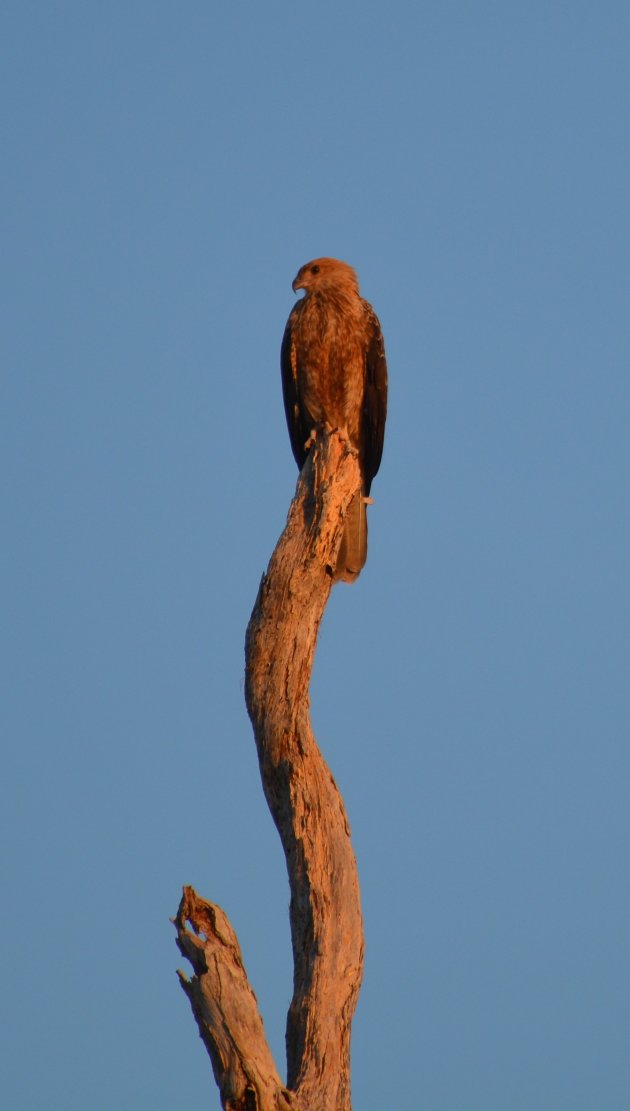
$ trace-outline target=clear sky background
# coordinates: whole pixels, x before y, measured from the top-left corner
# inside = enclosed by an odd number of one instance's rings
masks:
[[[630,961],[628,674],[630,243],[630,7],[623,2],[230,3],[6,1],[1,19],[2,406],[3,562],[2,839],[3,844],[1,1105],[12,1111],[154,1111],[219,1107],[211,1069],[174,971],[181,964],[171,924],[184,882],[223,906],[235,924],[280,1069],[291,976],[285,861],[263,798],[243,693],[243,637],[260,579],[282,527],[297,478],[280,401],[279,346],[299,265],[324,253],[352,262],[383,323],[390,371],[390,412],[382,468],[373,488],[369,562],[357,585],[335,587],[323,622],[312,688],[313,726],[347,803],[360,872],[367,942],[365,979],[352,1039],[355,1111],[629,1111]]]

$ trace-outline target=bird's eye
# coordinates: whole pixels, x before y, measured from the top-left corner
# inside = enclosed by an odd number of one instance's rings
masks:
[[[314,274],[318,274],[320,271],[320,267],[317,265],[315,265],[311,267],[311,273]]]

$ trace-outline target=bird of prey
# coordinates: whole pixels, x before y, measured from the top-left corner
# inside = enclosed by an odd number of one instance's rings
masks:
[[[302,468],[308,455],[313,431],[323,424],[341,430],[358,455],[361,473],[361,486],[347,509],[344,533],[334,574],[334,579],[351,582],[356,580],[367,558],[366,500],[381,461],[387,405],[387,370],[383,339],[379,321],[371,305],[360,296],[356,272],[347,263],[331,258],[318,258],[302,266],[292,284],[293,291],[304,290],[305,296],[295,304],[288,318],[281,347],[281,366],[284,403],[291,445],[298,467]]]

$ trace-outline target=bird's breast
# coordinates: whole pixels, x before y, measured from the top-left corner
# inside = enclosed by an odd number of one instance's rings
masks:
[[[365,348],[364,331],[360,326],[356,313],[347,306],[338,306],[309,297],[304,303],[296,333],[296,342],[298,361],[298,390],[301,400],[314,422],[325,422],[346,432],[352,443],[358,447],[365,382]]]

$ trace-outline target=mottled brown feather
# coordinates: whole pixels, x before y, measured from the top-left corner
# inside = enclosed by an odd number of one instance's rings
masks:
[[[350,266],[336,259],[322,258],[308,263],[300,269],[293,284],[294,290],[305,289],[305,296],[291,309],[280,350],[284,404],[292,450],[299,468],[303,466],[308,454],[306,445],[318,425],[326,424],[343,432],[358,453],[362,477],[361,495],[367,496],[381,462],[387,406],[387,370],[383,338],[379,321],[371,305],[360,296],[356,274]],[[348,516],[347,545],[341,549],[352,551],[351,520],[355,517],[355,525],[363,534],[359,545],[355,542],[355,552],[361,547],[363,563],[367,550],[367,526],[364,509],[359,503]],[[353,580],[359,572],[359,567],[337,576]]]

